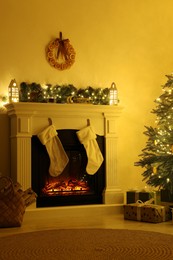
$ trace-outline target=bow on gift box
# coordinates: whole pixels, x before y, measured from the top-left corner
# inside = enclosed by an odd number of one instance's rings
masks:
[[[141,206],[147,205],[151,205],[152,204],[153,206],[154,202],[154,198],[151,198],[151,199],[145,202],[141,201],[142,200],[137,200],[136,203],[139,204],[143,204]]]
[[[167,221],[171,219],[170,210],[169,206],[164,206],[157,204],[153,204],[155,200],[153,198],[149,200],[145,202],[144,202],[140,200],[137,200],[136,203],[126,204],[124,208],[124,217],[125,219],[141,221],[155,223],[159,223],[165,221]]]
[[[142,200],[138,200],[136,201],[137,211],[137,220],[140,221],[141,221],[141,207],[148,206],[146,207],[151,207],[151,206],[155,208],[156,208],[158,214],[161,216],[158,210],[158,205],[154,205],[154,200],[155,202],[154,198],[151,198],[151,199],[145,202],[140,201]],[[160,208],[160,205],[159,206]]]

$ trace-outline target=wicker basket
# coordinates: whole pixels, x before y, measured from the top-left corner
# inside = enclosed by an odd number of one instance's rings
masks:
[[[8,177],[3,177],[0,177],[0,227],[17,227],[21,226],[23,220],[23,216],[25,212],[25,204],[21,194],[18,192],[14,191],[14,186],[12,180]]]

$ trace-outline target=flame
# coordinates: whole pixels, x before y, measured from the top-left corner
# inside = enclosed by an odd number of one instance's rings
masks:
[[[87,181],[74,179],[68,179],[70,180],[65,180],[50,182],[52,183],[47,182],[42,190],[43,194],[50,196],[54,196],[58,194],[59,195],[67,195],[67,194],[71,195],[71,193],[74,193],[78,191],[83,192],[89,191],[89,187]]]

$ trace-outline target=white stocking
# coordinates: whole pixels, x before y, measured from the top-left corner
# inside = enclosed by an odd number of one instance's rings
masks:
[[[86,170],[88,174],[92,175],[96,173],[100,167],[103,161],[103,157],[96,140],[96,135],[93,130],[91,126],[88,126],[80,130],[76,133],[80,142],[84,145],[87,154],[88,160],[88,164],[87,162]]]
[[[45,145],[48,153],[49,154],[50,162],[49,172],[51,176],[56,177],[61,174],[68,163],[69,161],[68,157],[62,145],[62,144],[57,135],[57,132],[54,125],[52,125],[48,127],[47,128],[37,135],[42,144]]]

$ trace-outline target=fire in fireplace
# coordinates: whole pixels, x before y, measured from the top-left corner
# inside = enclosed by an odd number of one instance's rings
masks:
[[[69,179],[53,181],[54,182],[47,182],[45,186],[42,190],[43,194],[44,194],[48,196],[66,195],[70,195],[76,193],[74,192],[78,192],[78,194],[82,194],[84,192],[90,191],[89,190],[88,182],[83,178],[79,179],[73,179],[69,178]]]
[[[104,161],[98,171],[94,175],[90,175],[86,173],[87,157],[86,152],[84,147],[79,141],[76,134],[77,130],[69,130],[58,130],[58,136],[64,148],[69,159],[69,162],[63,172],[59,176],[55,177],[50,176],[49,172],[49,168],[50,160],[45,146],[42,145],[37,136],[32,136],[32,188],[38,194],[37,201],[37,207],[61,206],[68,205],[100,204],[103,204],[102,194],[105,187],[105,168]],[[97,141],[104,158],[104,136],[97,136]]]

